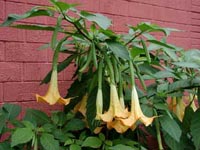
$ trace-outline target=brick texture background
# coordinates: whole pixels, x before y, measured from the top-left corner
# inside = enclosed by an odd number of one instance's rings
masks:
[[[6,28],[0,28],[0,105],[6,102],[11,102],[19,104],[25,108],[29,107],[41,109],[47,111],[58,109],[62,109],[62,106],[55,106],[51,107],[46,104],[38,104],[35,100],[35,93],[45,94],[48,85],[39,86],[40,81],[45,75],[51,67],[51,61],[52,53],[50,50],[44,51],[38,51],[37,48],[43,44],[50,40],[51,34],[50,32],[37,31],[29,31]],[[172,34],[168,41],[183,47],[186,49],[191,48],[196,48],[200,49],[200,0],[63,0],[67,2],[83,3],[79,8],[89,11],[101,13],[107,16],[113,20],[113,24],[112,29],[118,32],[125,32],[129,29],[125,25],[130,24],[135,25],[142,21],[148,21],[164,26],[184,30],[184,32],[176,33]],[[0,23],[4,20],[9,13],[16,13],[20,14],[24,12],[35,5],[48,5],[48,0],[33,0],[29,1],[25,0],[0,0]],[[70,86],[71,75],[73,71],[73,66],[59,75],[59,87],[62,95],[66,95],[66,88]],[[40,18],[36,20],[35,18],[25,21],[30,23],[53,24],[54,22],[47,18]]]

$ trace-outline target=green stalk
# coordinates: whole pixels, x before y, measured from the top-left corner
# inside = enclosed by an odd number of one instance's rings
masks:
[[[98,89],[102,89],[102,79],[103,65],[103,61],[100,61],[98,71]]]
[[[159,148],[159,150],[164,150],[162,143],[162,140],[160,130],[160,125],[158,119],[159,118],[155,118],[155,123],[157,136],[157,140]],[[154,109],[155,116],[158,116],[157,111]]]
[[[134,74],[134,70],[132,60],[129,60],[130,73],[131,79],[131,85],[134,86],[135,85]]]
[[[110,75],[110,80],[112,85],[113,83],[115,85],[114,71],[113,68],[112,64],[109,58],[107,57],[109,56],[105,56],[106,62],[107,63]]]

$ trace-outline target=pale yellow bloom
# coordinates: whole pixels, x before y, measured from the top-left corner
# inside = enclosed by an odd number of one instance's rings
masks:
[[[135,127],[136,122],[139,120],[146,126],[150,125],[153,121],[155,117],[156,116],[152,117],[148,117],[144,115],[142,111],[140,106],[137,92],[135,86],[132,87],[131,104],[131,111],[128,118],[122,119],[121,120],[124,125],[134,129]]]
[[[110,103],[109,108],[107,112],[101,115],[100,114],[101,119],[105,122],[111,122],[115,117],[122,118],[126,118],[128,115],[128,111],[124,109],[123,108],[121,104],[120,103],[118,95],[116,86],[113,84],[111,84],[110,87]]]
[[[50,104],[51,105],[53,105],[57,103],[66,105],[70,103],[71,98],[69,98],[65,99],[61,97],[58,89],[57,71],[58,70],[53,70],[52,73],[50,82],[48,90],[45,96],[41,96],[37,94],[36,95],[37,102],[46,102]]]
[[[88,96],[87,92],[83,97],[81,101],[74,107],[74,112],[80,111],[79,112],[84,116],[86,116],[86,108]]]

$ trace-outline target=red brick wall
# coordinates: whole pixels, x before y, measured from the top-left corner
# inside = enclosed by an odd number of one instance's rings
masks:
[[[50,68],[50,65],[52,54],[50,50],[46,51],[42,51],[36,50],[39,46],[49,41],[52,33],[40,31],[29,31],[6,28],[0,28],[0,104],[7,102],[14,102],[26,107],[31,107],[46,110],[58,109],[62,107],[58,106],[50,107],[46,104],[39,104],[35,102],[35,93],[45,94],[47,86],[45,85],[39,86],[39,82],[43,78]],[[127,31],[126,24],[136,24],[142,21],[149,21],[163,26],[181,29],[186,32],[175,33],[169,38],[169,42],[176,44],[185,48],[200,48],[200,0],[64,0],[67,2],[76,2],[84,4],[80,8],[90,11],[102,13],[109,17],[113,20],[113,29],[118,32],[123,32]],[[0,0],[0,23],[9,13],[22,13],[35,5],[41,4],[44,5],[48,4],[47,0],[33,0],[29,1],[25,0]],[[60,84],[58,85],[63,96],[66,92],[66,88],[70,86],[70,72],[73,72],[73,68],[70,68],[59,75]],[[46,18],[40,18],[38,19],[30,19],[26,22],[45,24],[52,24],[52,21]]]

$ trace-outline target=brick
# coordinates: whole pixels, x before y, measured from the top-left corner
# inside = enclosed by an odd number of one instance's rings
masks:
[[[200,32],[192,32],[191,34],[191,38],[200,39]]]
[[[1,27],[0,30],[0,41],[25,41],[25,32],[26,31],[17,29],[5,27]]]
[[[26,41],[29,42],[43,43],[47,43],[50,42],[52,34],[52,32],[45,31],[41,31],[35,30],[36,31],[26,30]]]
[[[39,86],[39,82],[11,82],[6,82],[8,83],[4,83],[4,101],[11,102],[28,101],[34,101],[35,99],[35,94],[37,93],[41,95],[45,95],[46,91],[47,93],[48,85],[43,85]],[[69,87],[71,83],[70,81],[61,81],[63,82],[59,82],[59,90],[62,96],[65,96],[66,94],[66,92]]]
[[[200,13],[198,13],[192,12],[191,14],[191,18],[194,19],[200,19]]]
[[[191,42],[190,38],[186,38],[174,37],[170,37],[167,39],[167,43],[168,42],[177,46],[182,47],[185,49],[187,49],[191,48]]]
[[[200,6],[200,1],[198,0],[192,0],[192,4],[195,5],[196,5]]]
[[[199,25],[200,23],[200,19],[191,19],[191,25]]]
[[[4,61],[5,57],[5,46],[3,42],[0,42],[0,62],[3,61]]]
[[[7,0],[6,5],[6,15],[11,14],[22,14],[26,12],[27,10],[26,8],[26,4],[24,3],[8,2]]]
[[[127,19],[129,18],[122,16],[114,16],[113,23],[113,27],[115,31],[122,31],[127,32],[128,30],[127,24],[128,20]]]
[[[80,10],[84,10],[96,12],[100,12],[99,11],[100,0],[94,0],[96,1],[91,0],[93,1],[83,0],[71,0],[67,1],[67,3],[71,3],[80,4],[80,5],[76,7]]]
[[[3,101],[3,85],[4,84],[0,83],[0,103],[4,102]],[[1,103],[0,105],[1,107]]]
[[[47,60],[47,52],[46,50],[40,51],[37,50],[40,45],[41,47],[41,44],[31,43],[25,43],[9,42],[11,43],[6,43],[6,61],[10,61],[25,62],[46,62]]]
[[[200,6],[192,5],[191,11],[194,12],[200,13]]]
[[[4,1],[0,1],[0,19],[3,20],[5,16],[5,2]]]
[[[112,14],[117,15],[115,14],[120,15],[127,16],[128,12],[128,7],[129,3],[127,1],[119,0],[111,1],[105,0],[101,0],[100,3],[100,12]]]
[[[200,39],[192,39],[191,41],[192,45],[200,45]],[[193,48],[193,47],[192,46],[192,48]]]
[[[6,62],[0,62],[0,80],[1,82],[10,81],[21,81],[22,68],[22,64],[18,63]]]
[[[76,70],[76,68],[72,62],[63,72],[64,74],[64,81],[71,81]]]
[[[25,64],[24,65],[24,78],[23,76],[24,81],[40,81],[44,79],[44,78],[51,69],[51,64],[43,63],[27,63]],[[63,73],[59,73],[58,76],[58,80],[63,80]]]

